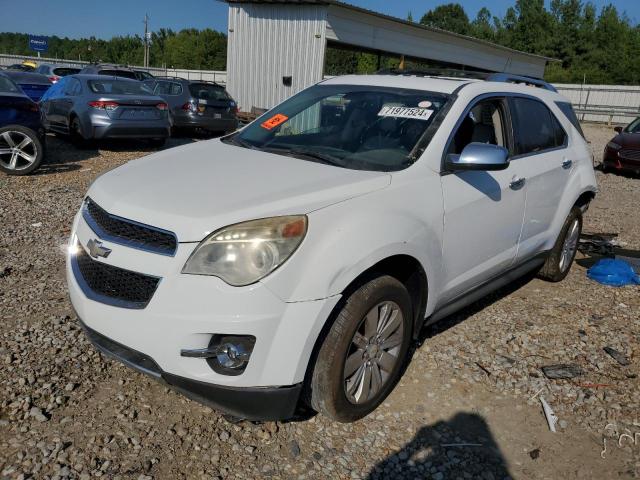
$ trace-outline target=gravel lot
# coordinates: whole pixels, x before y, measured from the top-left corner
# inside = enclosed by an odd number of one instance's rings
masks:
[[[0,478],[334,478],[431,478],[435,479],[576,478],[640,478],[640,298],[638,287],[608,288],[587,280],[586,269],[591,259],[580,257],[566,281],[555,285],[528,277],[426,331],[400,384],[385,404],[365,420],[347,425],[333,423],[320,416],[288,423],[231,423],[215,411],[191,401],[140,374],[101,357],[84,338],[66,296],[63,249],[73,217],[90,182],[102,172],[152,151],[129,144],[115,144],[79,151],[61,139],[49,137],[50,163],[36,175],[24,178],[0,178]],[[585,232],[617,232],[624,248],[640,251],[640,179],[597,173],[601,191],[585,218]],[[549,380],[541,368],[555,363],[578,366],[582,374],[572,379]],[[610,128],[585,125],[597,159],[613,134]],[[560,419],[557,434],[549,432],[538,398],[545,397]],[[609,346],[622,354],[623,366],[603,350]],[[192,140],[182,139],[170,141],[167,147]]]

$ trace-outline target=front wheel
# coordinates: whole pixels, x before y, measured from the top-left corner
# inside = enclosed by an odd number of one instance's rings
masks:
[[[336,421],[347,422],[358,420],[373,411],[389,394],[399,379],[412,337],[412,305],[408,291],[402,283],[390,276],[380,276],[363,285],[349,296],[332,325],[319,350],[311,378],[311,405],[315,410]]]
[[[562,228],[559,236],[550,254],[545,263],[539,272],[538,276],[543,279],[553,282],[558,282],[564,279],[568,274],[574,259],[577,252],[577,248],[582,228],[582,211],[574,205]]]
[[[16,125],[0,128],[0,170],[10,175],[25,175],[30,173],[37,169],[41,163],[44,156],[44,151],[43,146],[36,132],[28,128]]]

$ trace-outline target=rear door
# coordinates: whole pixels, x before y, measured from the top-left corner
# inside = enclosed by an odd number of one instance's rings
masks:
[[[58,109],[60,117],[60,120],[65,128],[69,128],[70,124],[70,115],[77,100],[82,93],[82,88],[81,83],[77,78],[69,77],[65,83],[65,87],[63,92],[63,96],[58,100]]]
[[[211,83],[198,83],[197,82],[189,84],[189,89],[197,108],[198,115],[215,119],[234,119],[236,112],[236,104],[223,87],[219,85]]]
[[[535,98],[516,96],[509,99],[514,131],[514,144],[515,150],[512,163],[517,165],[526,181],[526,208],[522,234],[518,254],[518,259],[526,260],[542,250],[549,238],[551,225],[561,202],[561,197],[573,166],[572,156],[569,150],[567,134],[561,124],[545,103]]]
[[[472,171],[444,172],[441,177],[445,212],[443,243],[444,272],[445,282],[443,302],[459,296],[505,271],[514,263],[525,210],[525,185],[521,182],[522,168],[518,163],[511,163],[507,169],[499,171]],[[466,145],[473,142],[496,144],[512,150],[511,125],[506,98],[500,96],[483,98],[472,103],[460,120],[447,149],[447,154],[460,154]]]
[[[169,106],[170,111],[175,115],[178,111],[182,109],[184,92],[182,84],[178,82],[169,80],[156,80],[153,89],[153,94],[159,96],[165,100]]]

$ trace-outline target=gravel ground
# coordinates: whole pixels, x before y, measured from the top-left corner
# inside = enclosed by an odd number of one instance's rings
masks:
[[[526,278],[426,331],[399,385],[382,407],[364,420],[350,425],[335,424],[320,416],[293,422],[235,423],[137,373],[100,356],[84,338],[66,296],[63,249],[72,219],[89,184],[98,174],[151,151],[128,144],[114,144],[79,151],[60,139],[49,137],[49,164],[36,175],[24,178],[0,177],[0,474],[0,478],[317,478],[431,478],[435,479],[576,478],[640,478],[640,351],[640,298],[637,287],[607,288],[586,279],[586,268],[593,259],[579,257],[567,280],[557,285]],[[585,232],[618,232],[621,246],[640,251],[640,227],[637,201],[640,196],[640,179],[598,173],[600,193],[585,218]],[[613,131],[600,126],[584,125],[597,159]],[[572,379],[547,380],[541,367],[569,363],[580,375]],[[558,434],[549,432],[538,398],[544,397],[559,417]],[[621,353],[615,360],[603,348],[610,347]],[[167,147],[192,140],[171,140]]]

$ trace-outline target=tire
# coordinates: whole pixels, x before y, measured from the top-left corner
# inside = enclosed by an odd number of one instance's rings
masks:
[[[88,142],[82,134],[82,128],[81,123],[78,117],[74,116],[71,120],[69,131],[71,141],[76,147],[83,148],[87,146]]]
[[[582,211],[574,205],[562,228],[559,236],[548,258],[538,274],[539,277],[550,282],[558,282],[563,280],[568,274],[570,270],[577,251],[577,247],[582,228]]]
[[[28,128],[17,125],[11,125],[0,128],[0,170],[9,175],[26,175],[37,169],[40,165],[44,157],[44,146],[41,141],[36,132]]]
[[[307,394],[313,409],[338,422],[352,422],[369,414],[387,397],[399,380],[412,338],[413,312],[410,295],[402,283],[390,276],[380,276],[363,285],[349,296],[336,317],[321,345],[316,358]],[[367,342],[367,335],[372,339]]]

